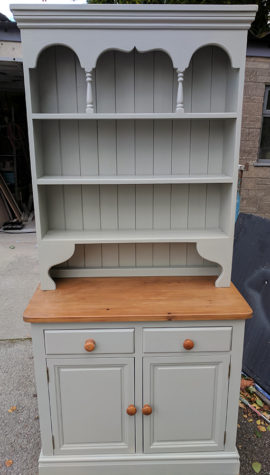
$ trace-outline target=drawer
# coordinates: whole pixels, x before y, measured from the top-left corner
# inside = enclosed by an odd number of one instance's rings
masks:
[[[223,351],[230,351],[231,347],[231,341],[232,327],[214,327],[212,328],[209,327],[205,328],[162,328],[143,329],[143,348],[145,353],[166,353],[177,352],[186,353],[190,352]],[[195,346],[189,350],[185,349],[183,345],[186,340],[191,340]]]
[[[65,330],[45,331],[45,349],[47,354],[87,354],[91,355],[113,353],[134,353],[134,329],[111,329],[95,330]],[[84,345],[87,340],[94,340],[94,349],[90,352],[85,350]]]

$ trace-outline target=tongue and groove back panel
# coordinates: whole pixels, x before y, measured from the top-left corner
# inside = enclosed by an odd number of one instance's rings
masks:
[[[229,233],[228,209],[232,188],[235,127],[235,119],[221,119],[123,120],[79,120],[56,119],[34,120],[34,130],[39,204],[41,211],[41,236],[46,236],[47,231],[136,230],[160,229],[167,230],[217,230]],[[96,113],[171,113],[176,110],[177,76],[169,56],[160,50],[141,53],[134,49],[129,53],[117,51],[105,51],[98,59],[93,75],[94,108]],[[179,269],[179,273],[188,268],[195,273],[218,273],[218,266],[202,258],[197,252],[195,243],[142,243],[116,244],[77,244],[73,257],[56,268],[88,269],[125,268],[156,268]],[[50,47],[41,52],[36,68],[30,71],[33,113],[84,113],[86,92],[85,74],[75,53],[69,48],[60,45]],[[195,52],[184,74],[184,112],[235,112],[239,70],[232,69],[227,54],[218,46],[206,46]],[[138,184],[143,176],[172,179],[180,175],[187,178],[186,184]],[[94,184],[94,177],[129,178],[131,184]],[[93,178],[89,185],[61,184],[61,178],[75,177]],[[191,177],[203,177],[206,182],[188,184]],[[138,181],[132,184],[132,177]]]

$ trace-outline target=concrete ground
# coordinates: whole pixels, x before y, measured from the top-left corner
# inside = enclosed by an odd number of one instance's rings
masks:
[[[0,233],[0,377],[0,475],[38,475],[38,460],[40,448],[39,424],[30,334],[30,325],[23,322],[22,317],[23,311],[36,287],[39,279],[36,241],[35,234],[6,234]],[[241,470],[240,475],[255,475],[251,464],[256,461],[262,464],[260,475],[270,475],[270,459],[269,455],[270,441],[270,431],[264,432],[259,438],[256,423],[256,416],[251,423],[244,410],[240,408],[237,444],[239,449],[241,462]]]

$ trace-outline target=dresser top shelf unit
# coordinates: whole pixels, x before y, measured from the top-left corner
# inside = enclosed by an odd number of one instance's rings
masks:
[[[219,289],[214,287],[214,277],[132,277],[128,278],[74,278],[57,280],[57,290],[53,292],[42,292],[39,286],[24,313],[24,320],[31,323],[64,322],[107,322],[152,321],[203,320],[232,320],[252,318],[252,310],[240,294],[233,284],[226,288]]]
[[[46,291],[56,289],[51,276],[70,277],[157,275],[209,275],[209,269],[218,276],[215,286],[230,287],[230,282],[238,170],[238,163],[247,31],[258,7],[254,5],[115,5],[12,5],[13,12],[22,34],[29,137],[41,274],[41,288]]]

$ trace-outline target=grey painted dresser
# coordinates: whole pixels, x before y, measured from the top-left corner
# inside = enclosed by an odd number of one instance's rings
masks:
[[[239,475],[239,459],[235,444],[244,323],[244,319],[251,316],[251,310],[230,282],[247,31],[255,15],[257,6],[185,5],[13,5],[13,11],[22,35],[28,126],[39,254],[41,283],[24,314],[32,329],[42,445],[38,475]]]

